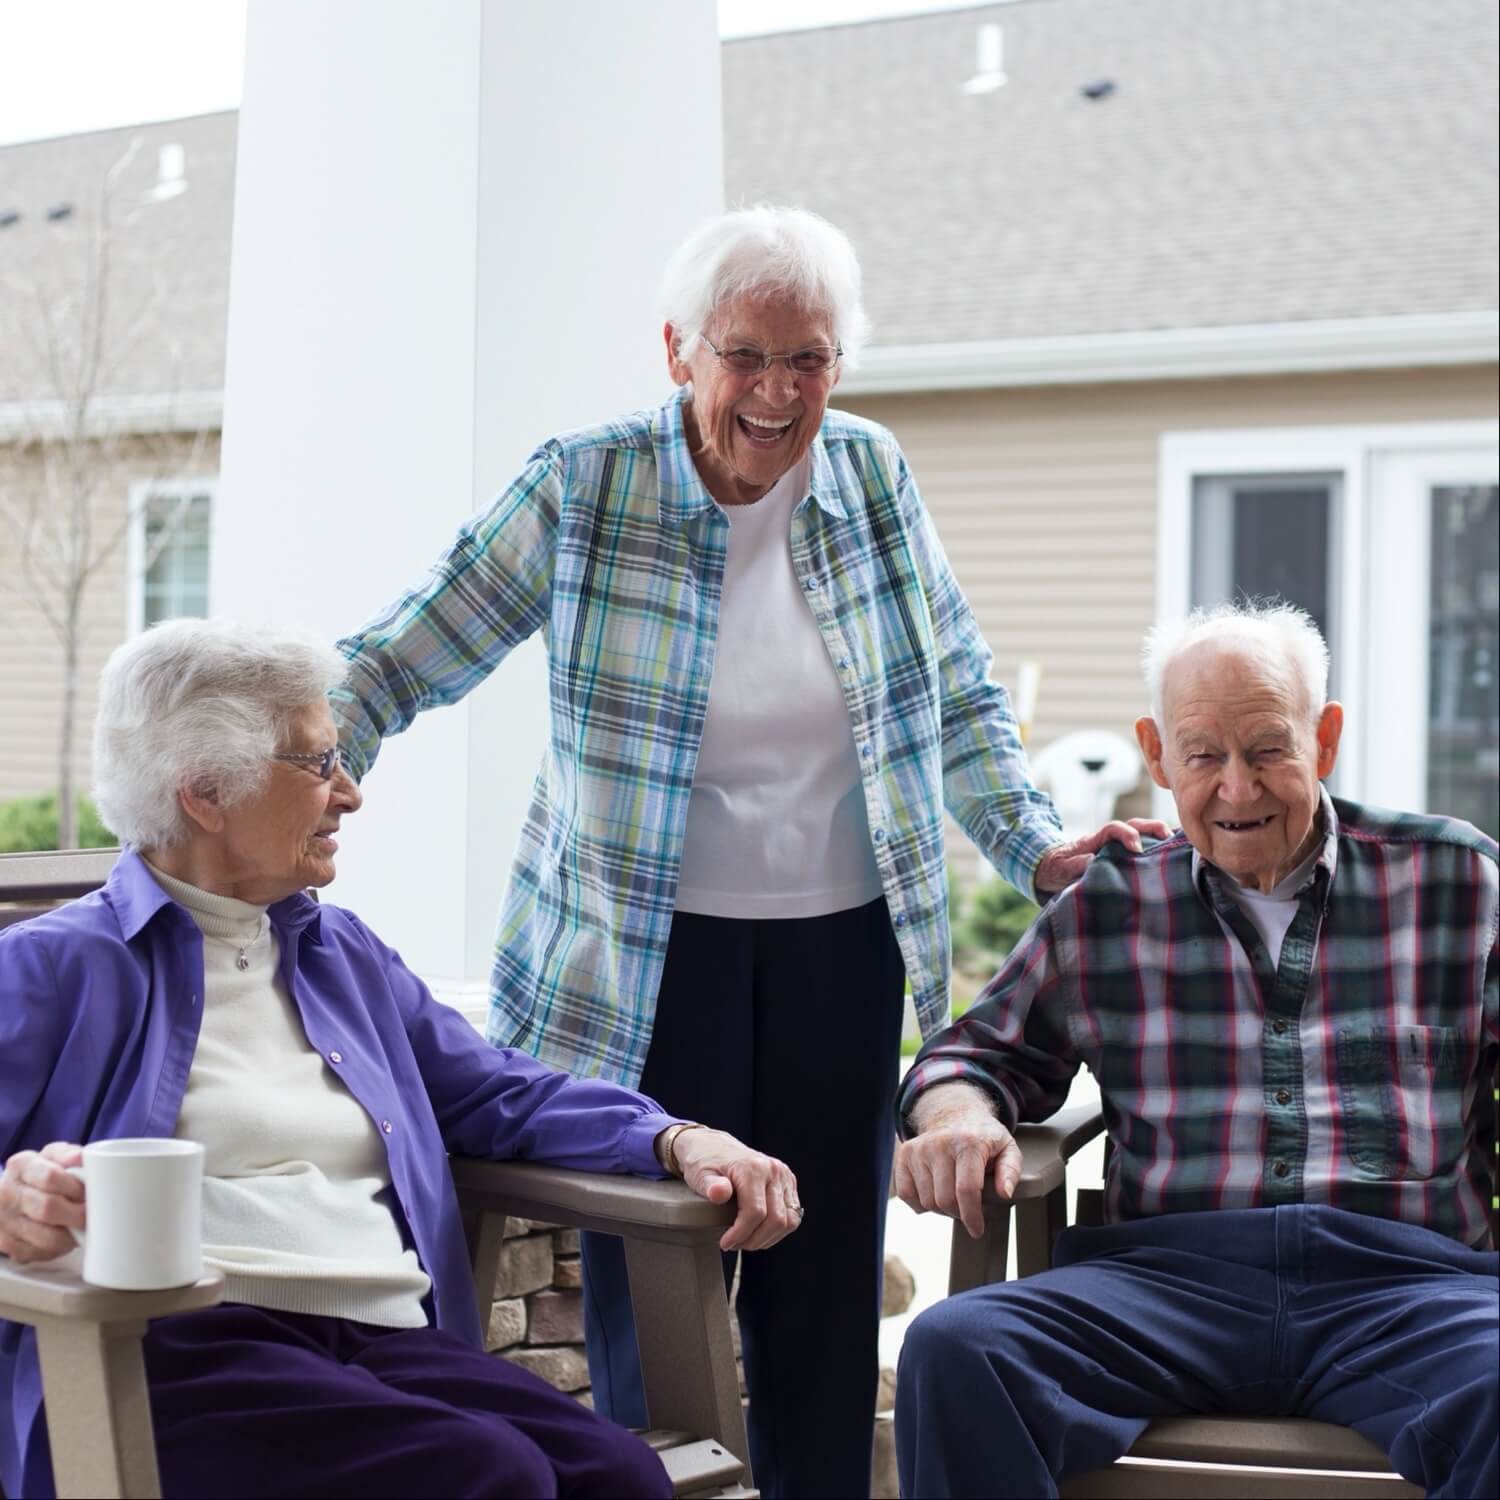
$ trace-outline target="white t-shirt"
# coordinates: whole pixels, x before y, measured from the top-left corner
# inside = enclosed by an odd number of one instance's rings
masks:
[[[1280,954],[1285,935],[1297,913],[1299,892],[1312,872],[1321,849],[1320,841],[1301,864],[1267,893],[1241,885],[1231,877],[1226,877],[1223,883],[1225,889],[1257,930],[1266,948],[1273,970],[1279,967]]]
[[[805,459],[754,504],[724,507],[730,526],[713,677],[688,812],[676,908],[685,912],[739,918],[811,917],[860,906],[881,896],[850,718],[834,667],[794,571],[790,547],[791,513],[807,494],[810,465]]]

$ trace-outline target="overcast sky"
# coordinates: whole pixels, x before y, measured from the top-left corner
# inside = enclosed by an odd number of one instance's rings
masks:
[[[0,144],[159,119],[167,119],[237,107],[240,99],[246,0],[0,0]],[[959,8],[975,0],[718,0],[721,34],[727,37],[803,28],[926,10]],[[489,0],[493,3],[543,3],[547,0]],[[653,0],[623,0],[627,3],[650,4]]]

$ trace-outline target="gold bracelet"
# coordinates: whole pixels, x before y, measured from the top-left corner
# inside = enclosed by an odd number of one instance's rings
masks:
[[[680,1179],[684,1175],[676,1156],[676,1145],[678,1137],[687,1130],[709,1128],[698,1122],[680,1122],[668,1128],[663,1139],[661,1154],[662,1164],[670,1175]]]

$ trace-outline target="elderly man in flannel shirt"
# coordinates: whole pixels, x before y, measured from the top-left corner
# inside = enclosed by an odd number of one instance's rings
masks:
[[[1113,845],[1044,910],[975,1006],[925,1046],[899,1094],[898,1192],[912,1207],[955,1215],[978,1235],[984,1182],[1009,1195],[1022,1165],[1010,1128],[1054,1113],[1081,1064],[1098,1078],[1113,1152],[1106,1180],[1106,1226],[1065,1230],[1051,1271],[952,1297],[915,1321],[901,1355],[895,1420],[903,1494],[1054,1496],[1059,1479],[1113,1463],[1153,1417],[1195,1413],[1297,1415],[1351,1426],[1381,1446],[1402,1475],[1440,1497],[1497,1494],[1497,1262],[1487,1218],[1494,1172],[1472,1129],[1488,1102],[1497,1046],[1497,853],[1495,841],[1457,819],[1381,811],[1331,797],[1321,783],[1334,768],[1344,712],[1326,699],[1327,647],[1301,611],[1275,604],[1222,607],[1150,636],[1145,654],[1154,712],[1135,727],[1151,776],[1174,794],[1183,832],[1138,854]]]

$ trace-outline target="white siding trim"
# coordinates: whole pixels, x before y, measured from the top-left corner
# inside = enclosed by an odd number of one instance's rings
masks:
[[[1348,677],[1342,690],[1348,707],[1340,753],[1340,789],[1355,801],[1365,797],[1378,768],[1373,758],[1383,727],[1369,723],[1371,706],[1382,701],[1374,675],[1390,668],[1372,651],[1370,621],[1388,593],[1388,583],[1373,578],[1374,557],[1372,476],[1386,454],[1426,451],[1436,454],[1463,448],[1494,448],[1500,441],[1500,422],[1472,421],[1280,428],[1252,428],[1163,433],[1159,444],[1156,586],[1156,620],[1161,625],[1181,618],[1189,608],[1191,557],[1191,503],[1193,480],[1197,475],[1332,471],[1343,475],[1341,546],[1335,562],[1340,572],[1336,594],[1341,655]],[[1169,819],[1175,818],[1170,794],[1159,788],[1153,794],[1154,811]],[[1406,696],[1410,717],[1420,721],[1423,698]]]
[[[101,396],[91,401],[84,435],[95,436],[143,433],[218,431],[223,425],[223,394],[222,389],[171,394]],[[23,438],[59,436],[72,420],[71,405],[56,398],[0,402],[0,441],[12,441]]]
[[[867,349],[859,366],[841,378],[840,389],[849,394],[1214,377],[1218,376],[1486,363],[1496,360],[1500,332],[1500,311],[1477,311],[1358,319],[1137,331],[1060,337],[881,347]]]

